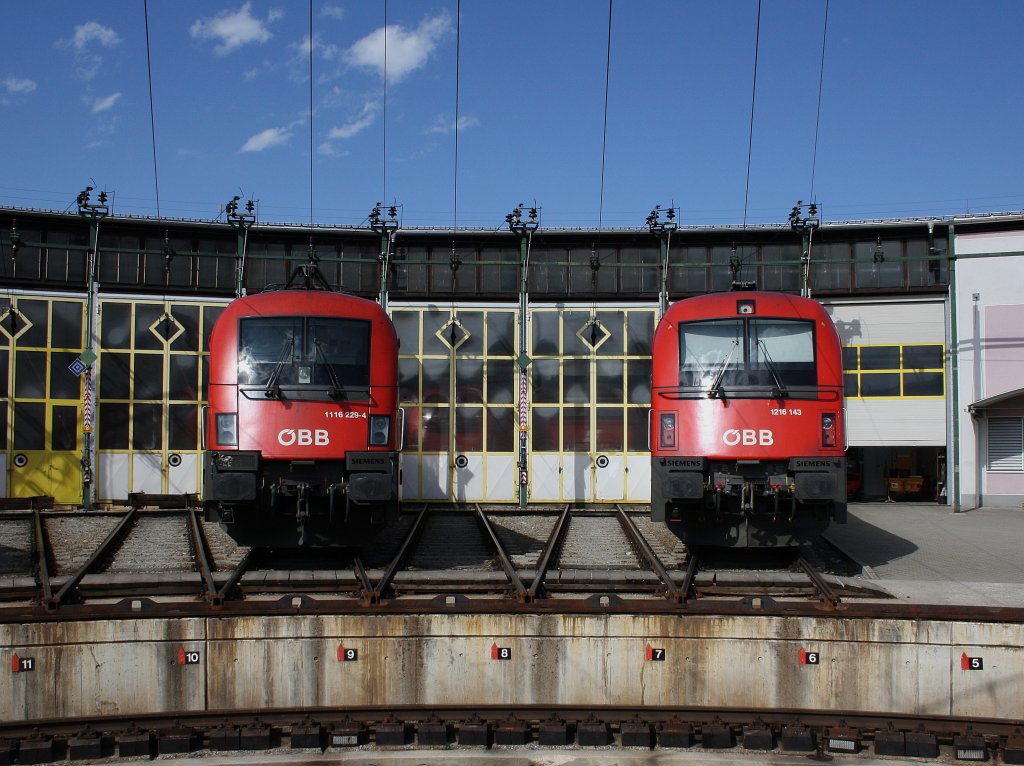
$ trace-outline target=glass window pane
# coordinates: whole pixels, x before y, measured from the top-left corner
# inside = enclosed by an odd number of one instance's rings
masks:
[[[562,401],[566,403],[590,403],[590,361],[586,359],[564,359],[562,364],[563,370],[563,396]]]
[[[133,367],[134,387],[134,399],[163,399],[163,354],[135,354]]]
[[[75,450],[77,446],[77,436],[79,431],[78,418],[78,410],[76,406],[55,406],[51,409],[51,450]]]
[[[857,347],[842,347],[842,353],[843,369],[854,371],[858,369],[858,351]]]
[[[501,355],[514,356],[516,343],[515,328],[515,313],[504,311],[490,311],[487,316],[487,354],[492,355]]]
[[[486,374],[487,402],[491,404],[509,404],[514,403],[513,393],[516,389],[517,378],[516,373],[517,366],[513,360],[487,360]]]
[[[450,312],[432,311],[425,311],[423,315],[423,345],[422,354],[442,354],[447,356],[450,352],[450,347],[435,334],[447,324],[450,318]]]
[[[172,349],[178,351],[197,351],[199,347],[199,319],[200,307],[193,305],[172,305],[171,313],[176,321],[181,325],[184,331],[177,337],[171,345]]]
[[[603,359],[596,362],[596,397],[598,403],[613,404],[622,404],[624,395],[623,388],[624,361],[620,360],[607,360]]]
[[[844,374],[844,395],[847,397],[856,397],[860,396],[858,375],[854,373],[852,374]]]
[[[0,402],[0,450],[6,450],[7,446],[8,428],[7,430],[8,407],[6,402]]]
[[[627,402],[631,404],[651,404],[651,359],[629,359],[627,370]]]
[[[559,452],[559,409],[549,407],[533,407],[532,412],[531,445],[533,450],[547,452]]]
[[[650,417],[648,409],[630,408],[627,412],[628,435],[627,450],[631,452],[649,452],[649,421]]]
[[[623,420],[624,412],[622,408],[603,407],[596,410],[596,426],[597,430],[596,447],[598,452],[610,451],[615,452],[623,452],[624,425]]]
[[[100,374],[99,397],[105,399],[127,399],[131,396],[129,392],[130,370],[130,353],[102,352],[100,356]]]
[[[562,311],[563,328],[562,351],[564,356],[577,355],[589,356],[592,350],[591,346],[583,342],[577,333],[581,333],[589,338],[591,334],[591,315],[589,311]],[[598,329],[597,337],[598,341],[602,333]]]
[[[51,372],[50,377],[50,399],[80,399],[82,395],[82,376],[75,374],[69,367],[79,356],[78,352],[55,352],[50,355]]]
[[[30,326],[19,337],[17,342],[20,347],[29,347],[46,348],[48,335],[48,305],[46,301],[22,299],[18,301],[17,308],[21,315],[20,319],[25,319]]]
[[[449,359],[422,359],[423,401],[430,403],[449,403],[449,378],[450,370]]]
[[[169,356],[169,369],[168,398],[176,400],[194,400],[199,398],[198,379],[198,356],[183,354],[174,354]]]
[[[943,369],[944,363],[943,347],[939,345],[908,345],[903,347],[903,369]]]
[[[135,303],[134,345],[135,349],[152,350],[159,350],[163,348],[163,344],[160,338],[149,329],[163,314],[163,306],[156,304]]]
[[[15,396],[21,398],[46,398],[46,353],[39,351],[22,351],[18,350],[15,357],[16,366],[15,373]]]
[[[427,452],[448,452],[449,436],[449,412],[448,408],[432,407],[421,407],[423,420],[422,451]]]
[[[224,306],[203,306],[203,343],[202,348],[207,351],[209,347],[209,336],[216,321],[224,310]]]
[[[484,365],[483,360],[458,358],[456,369],[456,403],[472,403],[476,404],[483,403],[483,377]]]
[[[900,395],[900,375],[896,373],[873,373],[861,375],[861,397],[895,397]]]
[[[420,346],[419,327],[419,311],[394,311],[391,316],[400,341],[400,349],[402,354],[414,355],[419,353]]]
[[[196,450],[199,444],[198,433],[198,406],[193,404],[176,404],[169,406],[168,411],[169,422],[168,427],[168,448],[172,450]]]
[[[468,335],[465,341],[459,345],[456,353],[460,356],[465,355],[480,355],[484,353],[483,332],[484,322],[483,313],[478,311],[459,311],[457,318],[463,329]]]
[[[98,448],[103,449],[127,449],[129,445],[129,405],[125,403],[105,403],[101,402],[98,409]]]
[[[420,420],[421,418],[420,408],[406,406],[404,409],[404,432],[403,447],[405,451],[419,451]]]
[[[5,348],[0,348],[0,399],[5,399],[9,396],[8,387],[9,359],[9,351]]]
[[[100,343],[103,348],[114,349],[126,349],[130,347],[131,336],[130,331],[130,316],[131,308],[130,304],[106,301],[101,304],[100,326]]]
[[[45,404],[30,402],[14,402],[13,449],[20,450],[40,450],[45,449]]]
[[[483,448],[483,407],[460,407],[455,409],[456,447],[456,452],[481,452]]]
[[[943,372],[918,372],[916,373],[903,373],[903,396],[940,396],[944,395]]]
[[[597,350],[598,355],[622,355],[624,351],[624,315],[622,311],[611,312],[607,311],[598,312],[597,318],[610,335],[600,346]]]
[[[518,434],[516,415],[515,409],[510,407],[487,407],[487,452],[512,452],[516,449]]]
[[[899,346],[866,346],[860,348],[861,370],[882,370],[887,369],[896,370],[900,369]]]
[[[419,402],[419,379],[420,363],[418,359],[400,358],[398,363],[399,385],[399,397],[402,402]]]
[[[530,367],[532,382],[532,403],[557,403],[559,399],[559,372],[560,362],[556,359],[542,359],[534,361]]]
[[[654,316],[653,312],[633,311],[627,314],[627,331],[626,354],[644,356],[651,354],[651,344],[654,328]]]
[[[562,410],[563,418],[563,452],[589,452],[591,448],[590,419],[590,408],[566,408]]]
[[[52,306],[52,314],[51,347],[82,350],[83,322],[83,304],[60,301],[53,301]]]
[[[534,311],[530,316],[533,337],[532,350],[532,355],[557,355],[559,351],[558,344],[559,331],[558,314],[552,311]]]
[[[133,410],[133,429],[132,448],[138,450],[157,450],[161,448],[161,438],[163,430],[162,413],[162,406],[158,404],[135,404]]]

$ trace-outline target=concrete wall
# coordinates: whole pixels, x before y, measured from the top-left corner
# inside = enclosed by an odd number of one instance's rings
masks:
[[[294,708],[424,704],[462,706],[523,704],[693,706],[860,710],[880,713],[939,714],[1024,719],[1024,625],[951,624],[925,621],[776,618],[588,616],[423,616],[302,616],[0,626],[0,661],[7,663],[9,682],[0,687],[0,715],[6,720],[238,708]],[[36,661],[32,672],[10,672],[14,654]],[[961,655],[984,658],[983,671],[961,670]],[[338,661],[339,645],[359,652],[357,661]],[[820,665],[800,664],[800,652],[819,652]],[[665,661],[646,660],[647,646],[667,651]],[[511,660],[491,659],[494,646],[511,649]],[[180,650],[197,653],[198,664],[179,664]]]

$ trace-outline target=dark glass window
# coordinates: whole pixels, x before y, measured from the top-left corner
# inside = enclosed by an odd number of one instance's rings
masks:
[[[717,385],[727,387],[760,386],[812,386],[816,384],[816,370],[814,352],[813,323],[800,320],[766,319],[724,319],[685,323],[680,328],[680,385],[705,388]]]
[[[896,373],[872,373],[861,375],[860,379],[861,397],[898,397],[900,393],[900,375]]]
[[[627,412],[628,435],[627,450],[631,452],[647,452],[650,448],[648,441],[649,413],[648,409],[630,408]]]
[[[497,359],[489,359],[487,363],[486,371],[487,397],[487,402],[491,404],[510,404],[514,402],[514,393],[517,379],[515,362],[511,360]]]
[[[531,440],[533,449],[538,451],[553,452],[559,451],[559,409],[550,407],[532,407],[532,416]]]
[[[516,413],[514,409],[509,407],[488,407],[487,412],[487,452],[511,452],[515,450],[518,430],[516,426]]]
[[[370,343],[370,321],[323,317],[265,317],[240,319],[238,369],[239,383],[245,385],[310,385],[365,389],[369,385]]]
[[[421,409],[423,421],[422,436],[422,450],[426,452],[444,452],[448,450],[449,438],[449,408],[433,407],[425,407]]]
[[[20,347],[47,348],[48,322],[47,301],[23,300],[18,301],[17,307],[22,316],[18,319],[27,320],[28,328],[19,337],[17,342]]]
[[[102,352],[100,356],[100,377],[99,394],[102,399],[128,399],[130,395],[129,391],[130,373],[130,354],[124,353]]]
[[[14,431],[13,448],[20,450],[45,450],[45,403],[21,402],[15,401],[14,406]]]
[[[596,410],[596,449],[600,452],[606,451],[619,452],[623,451],[624,437],[624,412],[623,408],[601,407]]]
[[[861,370],[881,370],[900,369],[900,346],[866,346],[860,348]]]
[[[943,347],[938,345],[908,345],[903,347],[903,369],[942,369],[944,365]]]
[[[563,430],[563,452],[589,452],[591,448],[590,417],[590,408],[566,408],[562,410]]]
[[[170,312],[173,317],[184,331],[171,343],[171,349],[179,351],[199,351],[199,307],[192,305],[173,305]]]
[[[101,321],[100,343],[103,348],[112,349],[130,349],[131,336],[130,329],[131,305],[126,303],[108,302],[103,303],[101,309]]]
[[[15,396],[21,398],[37,398],[42,399],[46,397],[46,372],[47,356],[45,352],[39,351],[20,351],[16,351],[15,388]]]
[[[157,400],[163,398],[163,354],[135,354],[133,358],[134,400],[147,399]]]
[[[858,353],[858,349],[855,347],[843,347],[842,351],[843,369],[855,371],[859,368]]]
[[[399,397],[401,402],[419,402],[419,373],[420,367],[418,359],[401,358],[398,363],[399,391]]]
[[[98,445],[100,449],[127,449],[129,445],[129,405],[125,403],[112,403],[100,402],[98,412]]]
[[[917,372],[903,374],[903,396],[940,396],[944,394],[943,379],[943,372]]]
[[[156,450],[161,448],[161,437],[163,430],[162,406],[158,404],[143,404],[135,403],[133,411],[133,429],[132,448],[138,450]]]
[[[77,406],[60,406],[54,405],[51,410],[51,449],[56,451],[61,450],[75,450],[77,446],[77,435],[79,431]]]
[[[460,407],[455,410],[456,444],[456,452],[479,452],[483,450],[483,407]]]
[[[629,359],[627,370],[627,402],[631,404],[650,404],[651,398],[651,359]]]
[[[80,399],[82,395],[81,377],[71,370],[70,366],[80,355],[76,352],[55,352],[50,355],[51,372],[50,377],[50,399]]]
[[[194,400],[199,398],[198,381],[198,356],[174,354],[169,356],[169,373],[168,398],[176,400]]]
[[[51,346],[57,348],[82,349],[82,328],[83,304],[58,301],[53,301],[52,306],[52,317]]]
[[[856,397],[860,395],[859,388],[859,382],[858,375],[854,373],[855,374],[844,374],[844,395],[847,397]]]
[[[456,365],[456,402],[478,404],[484,402],[483,391],[484,361],[477,359],[459,359]]]
[[[136,303],[135,308],[134,345],[136,350],[160,350],[164,347],[161,338],[150,329],[160,318],[164,313],[163,306],[155,304]]]
[[[198,435],[198,409],[196,405],[190,404],[177,404],[168,406],[168,447],[172,450],[196,450],[199,444]]]

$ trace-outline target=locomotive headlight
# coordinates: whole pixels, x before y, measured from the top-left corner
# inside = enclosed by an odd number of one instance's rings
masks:
[[[821,443],[822,447],[837,447],[836,424],[836,415],[833,413],[822,413],[821,418]]]
[[[238,442],[237,425],[237,413],[218,413],[216,416],[216,444],[223,446],[237,446]]]
[[[676,420],[676,413],[672,412],[659,413],[658,419],[659,427],[659,447],[663,449],[675,449],[677,445]]]
[[[390,434],[391,418],[387,415],[371,415],[369,419],[369,442],[370,446],[388,446],[390,439]]]

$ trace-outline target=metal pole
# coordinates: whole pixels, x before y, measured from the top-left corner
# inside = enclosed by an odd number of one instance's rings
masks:
[[[959,395],[959,347],[957,314],[958,310],[956,290],[956,260],[954,223],[952,219],[948,224],[949,290],[950,313],[950,350],[951,398],[951,422],[952,432],[951,445],[952,457],[947,468],[952,480],[950,484],[951,492],[950,499],[953,513],[961,513],[960,482],[960,418]]]
[[[519,477],[519,507],[526,509],[528,502],[528,483],[529,479],[528,460],[529,410],[529,389],[528,370],[531,360],[527,353],[528,343],[528,263],[531,232],[527,232],[521,239],[520,269],[521,271],[519,317],[519,348],[520,354],[518,358],[519,372],[519,455],[518,459]]]

